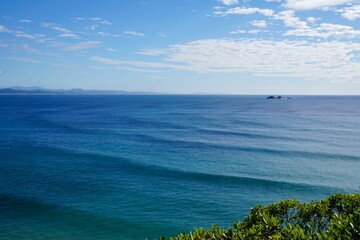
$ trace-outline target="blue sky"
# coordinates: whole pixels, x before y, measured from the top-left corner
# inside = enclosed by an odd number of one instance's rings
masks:
[[[267,0],[261,1],[245,0],[91,0],[49,0],[26,1],[0,1],[0,87],[19,86],[37,86],[51,88],[113,89],[117,90],[179,93],[281,94],[360,94],[360,0]]]

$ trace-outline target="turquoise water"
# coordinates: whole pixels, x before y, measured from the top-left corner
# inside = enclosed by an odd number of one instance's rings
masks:
[[[162,235],[172,235],[198,227],[209,228],[213,222],[226,227],[249,213],[250,207],[256,204],[266,204],[286,198],[296,198],[306,201],[324,198],[332,193],[345,192],[358,192],[360,184],[360,97],[294,97],[290,100],[266,100],[264,96],[123,96],[0,96],[0,239],[154,239]]]

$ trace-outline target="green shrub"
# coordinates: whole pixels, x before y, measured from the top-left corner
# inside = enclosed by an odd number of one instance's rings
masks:
[[[200,228],[188,233],[182,233],[175,237],[171,237],[170,240],[200,240],[215,239],[228,240],[232,239],[241,240],[285,239],[296,239],[300,240],[304,239],[316,239],[320,240],[331,239],[349,239],[353,240],[360,239],[360,194],[337,194],[321,201],[313,201],[308,204],[298,202],[297,200],[286,200],[266,206],[257,206],[252,209],[250,213],[243,221],[235,222],[233,227],[229,228],[223,228],[213,225],[211,229],[207,230]],[[166,240],[166,237],[161,237],[160,240]]]

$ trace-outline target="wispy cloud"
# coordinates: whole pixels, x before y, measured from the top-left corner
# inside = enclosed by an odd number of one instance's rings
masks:
[[[266,21],[262,20],[253,20],[255,21],[251,21],[250,24],[255,27],[262,28],[266,28],[267,26],[267,25]]]
[[[94,21],[99,23],[103,25],[110,25],[113,24],[109,21],[105,19],[103,19],[99,17],[94,17],[86,18],[82,17],[79,17],[75,18],[75,20],[80,21]]]
[[[0,25],[0,33],[10,33],[14,36],[18,38],[23,38],[31,40],[34,40],[38,42],[45,42],[45,39],[43,39],[47,36],[45,34],[31,33],[27,33],[23,31],[15,31],[8,28],[3,25]]]
[[[350,7],[341,8],[343,9],[338,9],[337,12],[340,12],[342,16],[343,17],[347,19],[352,21],[357,19],[360,18],[360,5],[354,5]]]
[[[347,39],[355,38],[360,36],[360,30],[354,29],[354,27],[345,25],[328,23],[317,23],[321,18],[309,17],[306,22],[296,16],[296,12],[293,10],[287,10],[276,13],[270,9],[249,8],[239,7],[235,7],[237,8],[221,9],[213,14],[220,16],[235,15],[247,15],[251,14],[260,13],[269,18],[275,20],[279,20],[283,22],[285,26],[292,29],[284,31],[283,36],[292,36],[314,38],[320,38],[327,39],[331,38],[342,39],[340,38]],[[250,22],[251,25],[256,27],[263,28],[267,26],[266,22],[263,20],[255,20]],[[232,34],[246,33],[255,34],[259,32],[259,30],[252,30],[246,31],[242,29],[238,29],[230,32]],[[351,17],[352,18],[356,18],[356,13],[357,12],[353,11]],[[341,10],[345,14],[346,10]],[[348,14],[350,18],[350,13],[348,13]]]
[[[145,69],[141,68],[127,67],[119,66],[117,67],[116,68],[116,69],[121,70],[135,72],[151,73],[160,73],[163,71],[159,70]]]
[[[295,10],[307,10],[316,9],[333,6],[339,5],[347,3],[352,2],[352,0],[287,0],[285,4],[284,3],[284,7]]]
[[[37,39],[46,37],[46,35],[44,34],[29,34],[22,31],[17,31],[13,34],[17,37],[29,39]]]
[[[124,61],[118,60],[102,57],[97,56],[93,56],[89,59],[92,61],[107,65],[113,65],[115,69],[122,70],[138,72],[153,73],[159,73],[163,71],[159,70],[160,67],[161,68],[168,67],[166,64],[137,61]],[[154,68],[158,68],[158,69],[152,69]]]
[[[62,33],[72,33],[72,31],[66,28],[56,24],[52,23],[49,23],[45,22],[40,25],[45,28],[49,28]]]
[[[15,57],[4,57],[4,59],[9,60],[21,62],[22,62],[32,63],[37,64],[42,62],[31,58]]]
[[[110,33],[106,32],[99,31],[98,33],[97,31],[97,35],[98,35],[102,37],[106,37],[110,36]]]
[[[228,6],[238,4],[238,0],[219,0],[217,1],[223,3],[223,4]]]
[[[344,38],[354,38],[358,36],[360,36],[360,30],[355,30],[353,27],[344,25],[325,23],[323,23],[318,26],[314,28],[301,28],[287,31],[284,35],[287,36],[300,36],[307,37],[326,38],[324,39],[331,38],[339,38],[337,39]]]
[[[68,45],[64,50],[67,51],[76,51],[89,49],[99,47],[101,44],[101,42],[97,41],[86,41],[82,42],[75,44]]]
[[[145,34],[140,32],[132,31],[124,31],[123,34],[130,36],[142,37],[146,35]]]
[[[258,29],[252,29],[254,30],[249,30],[248,33],[251,34],[257,34],[262,31]]]
[[[10,33],[13,31],[9,29],[3,25],[0,25],[0,33]]]
[[[51,29],[56,31],[60,33],[59,36],[61,38],[67,38],[76,39],[80,39],[80,36],[76,33],[75,32],[64,27],[63,26],[52,23],[49,23],[45,22],[41,24],[42,27]]]
[[[112,52],[116,52],[117,50],[113,48],[106,48],[106,51]]]
[[[100,26],[98,24],[94,24],[92,25],[91,25],[87,27],[86,28],[86,29],[91,30],[95,30]]]
[[[174,45],[164,50],[168,52],[160,62],[144,62],[122,61],[98,57],[92,57],[93,61],[114,65],[127,64],[134,66],[145,66],[149,68],[171,68],[176,70],[197,72],[198,73],[245,73],[260,76],[270,75],[275,74],[276,76],[293,77],[310,80],[329,79],[329,75],[333,81],[359,81],[358,77],[360,74],[360,61],[356,60],[355,56],[360,50],[360,43],[353,43],[336,41],[317,43],[306,41],[291,41],[285,40],[279,41],[251,39],[237,40],[215,39],[205,39],[178,45]]]
[[[36,42],[40,43],[44,43],[47,39],[45,34],[32,33],[28,33],[21,31],[14,31],[13,33],[15,37],[20,38],[22,38],[30,40],[34,40]]]
[[[273,19],[280,20],[284,22],[285,26],[295,28],[284,33],[285,36],[298,36],[316,38],[322,38],[326,39],[331,38],[352,38],[360,36],[360,31],[355,29],[351,26],[336,24],[327,23],[315,24],[315,18],[308,18],[308,22],[312,21],[314,26],[309,26],[307,22],[301,20],[295,16],[295,12],[292,10],[287,10],[273,15]]]
[[[247,31],[242,29],[237,29],[232,31],[229,33],[234,35],[237,34],[243,34],[247,33]]]
[[[255,7],[256,8],[238,7],[234,7],[236,8],[222,9],[214,9],[216,10],[213,14],[216,16],[238,15],[246,15],[257,14],[255,13],[261,14],[265,16],[272,16],[274,13],[275,12],[271,9],[263,9]]]
[[[311,24],[316,24],[320,19],[321,21],[321,18],[309,17],[306,19],[307,22]]]
[[[80,39],[80,36],[76,34],[72,33],[62,33],[64,34],[60,34],[59,37],[64,38],[79,39]]]
[[[121,66],[128,66],[148,68],[167,68],[176,67],[174,66],[173,66],[169,63],[160,62],[156,62],[136,61],[129,61],[112,59],[98,56],[93,56],[89,59],[91,60],[100,63],[108,65]]]
[[[157,48],[147,48],[149,49],[144,49],[136,53],[138,54],[150,56],[158,56],[163,55],[168,53],[169,52],[165,49]]]
[[[27,19],[22,19],[18,21],[21,23],[31,23],[34,21]]]
[[[13,46],[13,47],[16,52],[20,52],[35,53],[39,53],[39,50],[35,48],[29,44],[27,43],[23,43],[25,44],[17,44]]]

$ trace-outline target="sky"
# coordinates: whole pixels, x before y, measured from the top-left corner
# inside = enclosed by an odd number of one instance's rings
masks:
[[[210,93],[233,94],[323,94],[356,95],[360,94],[360,0],[162,0],[22,0],[0,1],[0,87],[21,86],[69,89],[73,88],[157,92],[162,93]]]

